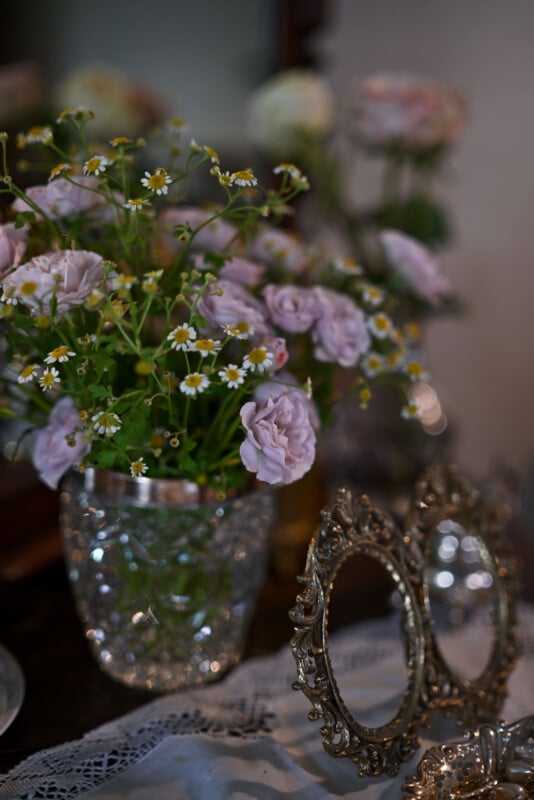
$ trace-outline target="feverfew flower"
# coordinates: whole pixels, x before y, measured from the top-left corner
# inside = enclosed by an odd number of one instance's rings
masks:
[[[221,327],[228,337],[240,339],[242,340],[250,338],[254,333],[254,328],[246,321],[239,321],[234,325],[226,324]]]
[[[133,477],[140,477],[144,475],[148,470],[148,465],[144,462],[143,456],[134,461],[130,463],[130,475]]]
[[[383,302],[385,297],[385,293],[378,287],[374,286],[370,284],[366,284],[363,288],[362,293],[362,297],[364,301],[368,304],[372,306],[379,306]]]
[[[401,416],[406,419],[419,419],[421,416],[421,407],[420,403],[418,399],[414,397],[408,401],[406,405],[401,409]]]
[[[352,258],[344,256],[340,256],[335,258],[333,262],[334,268],[338,271],[345,274],[359,276],[363,274],[362,267]]]
[[[66,345],[62,345],[57,347],[50,351],[45,359],[45,363],[50,364],[57,362],[62,363],[67,362],[68,360],[76,355],[75,352],[71,351]]]
[[[108,411],[102,411],[95,414],[91,417],[91,421],[94,423],[93,427],[96,433],[110,437],[114,435],[122,427],[122,422],[120,418],[116,413]]]
[[[112,163],[111,160],[104,156],[100,155],[94,155],[83,164],[83,175],[93,175],[98,176],[104,172],[108,166]]]
[[[167,336],[167,340],[171,342],[171,348],[177,350],[185,351],[189,349],[190,345],[197,337],[197,333],[195,329],[186,323],[183,323],[172,330]]]
[[[255,371],[262,373],[268,370],[272,367],[274,358],[273,353],[269,352],[266,347],[260,346],[250,351],[243,359],[243,367],[248,370]]]
[[[405,371],[412,381],[426,381],[428,378],[428,374],[423,365],[419,361],[413,360],[408,360],[404,366]]]
[[[362,359],[361,366],[362,370],[367,377],[370,378],[374,377],[384,369],[385,362],[383,357],[381,354],[374,352],[370,352]]]
[[[246,375],[246,371],[243,367],[239,367],[234,364],[230,364],[218,372],[218,375],[227,386],[232,389],[237,389],[242,383],[243,385]]]
[[[147,200],[140,198],[131,198],[124,203],[124,208],[129,211],[138,212],[142,210],[146,206],[150,204]]]
[[[369,329],[376,338],[381,339],[390,338],[394,332],[394,327],[391,318],[386,314],[381,312],[369,317],[368,324]]]
[[[53,367],[44,370],[41,376],[38,381],[43,391],[51,390],[52,389],[61,382],[58,370]]]
[[[247,168],[248,169],[241,170],[234,172],[232,176],[235,184],[242,187],[252,187],[257,185],[258,181],[251,169]]]
[[[32,382],[36,376],[39,368],[37,364],[30,364],[24,367],[17,378],[17,383],[22,384]]]
[[[203,357],[217,354],[220,349],[221,343],[219,340],[207,339],[197,339],[197,340],[190,342],[188,349],[192,352],[198,352]]]
[[[169,185],[172,183],[172,178],[167,173],[165,169],[158,167],[151,173],[145,170],[145,177],[140,180],[143,186],[153,192],[158,196],[167,194]]]
[[[47,144],[51,142],[53,138],[53,134],[52,129],[48,126],[35,126],[30,128],[24,136],[24,142],[28,144],[37,144],[35,143]]]
[[[180,391],[184,394],[193,397],[205,391],[205,390],[210,384],[209,378],[205,375],[197,372],[188,374],[180,383],[179,386]]]

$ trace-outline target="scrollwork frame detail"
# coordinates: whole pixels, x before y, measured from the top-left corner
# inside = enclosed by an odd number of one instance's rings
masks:
[[[339,489],[332,508],[322,512],[322,522],[310,546],[304,574],[298,581],[305,586],[289,615],[296,628],[290,644],[297,666],[297,678],[292,687],[302,691],[311,703],[310,720],[322,719],[321,735],[324,748],[333,756],[349,758],[355,763],[359,776],[396,775],[402,762],[409,760],[418,746],[417,731],[426,721],[428,714],[424,699],[428,692],[424,685],[426,609],[420,603],[422,571],[420,552],[401,532],[389,516],[371,505],[367,495],[356,495],[347,489]],[[400,709],[391,721],[379,727],[370,728],[360,724],[347,708],[340,694],[329,654],[327,629],[330,597],[335,577],[345,560],[357,554],[367,554],[377,559],[387,570],[395,582],[402,603],[403,615],[403,632],[408,674],[408,683]]]
[[[494,634],[491,654],[483,671],[474,680],[462,680],[451,670],[438,645],[433,624],[428,628],[426,662],[427,686],[430,693],[426,700],[430,709],[439,709],[444,715],[454,715],[460,724],[467,727],[495,720],[504,702],[506,694],[506,683],[520,652],[516,613],[518,587],[517,568],[500,508],[484,502],[479,491],[452,465],[435,464],[428,468],[417,483],[412,512],[406,522],[407,533],[419,546],[423,555],[424,565],[428,566],[432,533],[439,522],[448,517],[459,520],[467,520],[475,532],[483,560],[492,577],[495,594]],[[423,581],[423,596],[428,618],[432,621],[428,581]]]

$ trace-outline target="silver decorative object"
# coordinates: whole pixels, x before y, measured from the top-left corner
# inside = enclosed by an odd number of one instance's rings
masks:
[[[454,715],[463,726],[472,726],[484,721],[495,721],[505,700],[507,680],[519,654],[520,646],[517,634],[516,603],[518,584],[516,564],[499,508],[482,502],[479,492],[452,466],[432,465],[417,482],[412,510],[406,521],[408,536],[417,542],[422,552],[425,569],[423,584],[425,606],[429,616],[433,618],[432,635],[427,638],[426,673],[432,689],[431,705],[446,715]],[[466,680],[457,674],[440,647],[436,632],[436,606],[433,600],[438,597],[437,607],[453,612],[458,610],[454,594],[446,590],[440,594],[439,577],[436,573],[435,549],[447,543],[439,533],[444,528],[450,541],[457,540],[460,547],[469,536],[471,552],[476,553],[475,570],[470,575],[481,575],[481,587],[488,605],[492,638],[486,663],[474,679]],[[462,619],[467,618],[469,609],[462,607]],[[479,603],[474,603],[470,610],[476,612]],[[455,579],[463,576],[451,575]]]
[[[418,746],[417,732],[434,710],[453,715],[464,725],[495,720],[504,701],[506,681],[519,653],[515,609],[517,586],[515,565],[498,510],[481,504],[475,490],[451,467],[434,466],[418,481],[414,504],[403,533],[387,514],[372,506],[367,496],[340,489],[332,507],[322,512],[322,521],[309,547],[304,575],[297,579],[305,586],[289,615],[295,627],[291,645],[297,668],[297,679],[293,686],[304,693],[311,703],[310,719],[324,721],[320,731],[324,747],[331,755],[351,758],[360,776],[395,775],[403,761],[410,759]],[[363,555],[376,559],[387,571],[395,584],[402,611],[401,625],[407,672],[407,684],[399,709],[389,722],[374,728],[361,724],[348,709],[339,689],[328,647],[328,622],[329,606],[337,574],[345,561]],[[491,577],[491,649],[487,662],[475,679],[464,680],[454,672],[441,651],[435,633],[434,607],[430,601],[431,570],[430,561],[436,530],[443,520],[454,520],[472,532],[485,568]]]
[[[431,748],[425,752],[417,767],[417,774],[405,779],[403,800],[507,800],[521,800],[534,797],[534,715],[512,723],[483,724],[464,741],[445,744]]]
[[[391,518],[372,506],[365,495],[357,496],[347,489],[339,489],[332,509],[322,512],[322,522],[310,546],[304,576],[298,579],[305,586],[289,616],[296,628],[290,644],[296,661],[298,677],[293,687],[304,692],[312,704],[310,720],[322,719],[321,735],[324,747],[332,756],[346,756],[356,763],[358,775],[396,774],[401,763],[411,758],[418,745],[417,729],[426,719],[428,711],[424,703],[425,636],[426,610],[417,597],[421,594],[422,566],[419,552],[400,532]],[[391,721],[375,729],[359,723],[348,709],[339,691],[328,648],[328,609],[336,574],[346,559],[363,554],[374,557],[385,567],[395,583],[402,601],[403,613],[403,627],[408,675],[406,690],[399,709]]]
[[[115,679],[131,686],[163,692],[216,680],[239,660],[259,589],[265,576],[270,528],[274,514],[273,493],[263,490],[220,500],[191,482],[136,478],[104,471],[88,470],[81,476],[73,472],[62,485],[60,518],[68,572],[84,631],[99,666]]]

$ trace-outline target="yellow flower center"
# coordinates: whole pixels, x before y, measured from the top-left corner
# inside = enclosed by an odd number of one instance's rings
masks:
[[[208,339],[198,340],[194,345],[194,349],[201,351],[211,351],[215,349],[215,342]]]
[[[230,367],[226,368],[226,375],[227,379],[231,382],[238,381],[240,377],[240,375],[239,371],[235,368],[228,368]]]
[[[99,416],[97,421],[99,425],[107,429],[115,427],[117,423],[117,420],[115,414],[111,412],[102,412]]]
[[[26,378],[30,377],[33,373],[36,367],[35,363],[27,366],[22,370],[20,375],[22,378]]]
[[[68,348],[65,346],[59,346],[55,348],[50,352],[50,356],[55,359],[60,359],[58,358],[66,357],[68,354]]]
[[[381,315],[379,315],[375,317],[375,323],[378,330],[383,331],[387,330],[388,328],[388,322],[387,318]]]
[[[406,367],[407,373],[413,377],[420,377],[424,371],[422,365],[417,362],[413,361],[408,363]]]
[[[201,385],[202,381],[202,376],[198,374],[193,374],[186,376],[185,381],[186,385],[190,388],[196,389]]]
[[[37,282],[33,281],[27,281],[22,283],[19,289],[19,294],[25,296],[33,295],[37,291],[38,286]]]
[[[53,385],[54,381],[55,381],[55,377],[54,373],[50,372],[45,372],[43,375],[42,380],[42,384],[47,388]]]
[[[262,364],[266,359],[267,354],[265,348],[254,348],[248,355],[248,359],[251,364],[257,365]]]
[[[123,145],[131,144],[132,142],[133,141],[129,138],[124,136],[120,136],[112,139],[110,142],[113,147],[117,147]]]
[[[173,338],[176,343],[182,344],[189,340],[189,333],[186,329],[178,328],[173,333]]]
[[[146,466],[143,461],[140,459],[131,464],[131,471],[134,476],[142,475],[145,470]]]
[[[166,182],[166,174],[165,170],[158,170],[148,178],[148,184],[151,189],[155,191],[161,189],[165,186]]]
[[[96,157],[93,157],[87,161],[85,167],[86,165],[86,169],[90,172],[93,172],[97,170],[100,166],[101,162],[100,163],[100,158]]]

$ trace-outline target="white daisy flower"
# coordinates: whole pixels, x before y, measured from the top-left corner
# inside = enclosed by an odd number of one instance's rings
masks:
[[[33,381],[37,374],[39,368],[37,364],[30,364],[25,367],[18,376],[17,381],[20,384],[24,384]]]
[[[336,257],[333,262],[334,268],[338,271],[346,274],[355,275],[361,275],[363,271],[360,265],[353,259],[349,257]]]
[[[414,397],[408,401],[406,405],[402,408],[401,412],[401,416],[406,419],[419,419],[421,416],[421,407],[420,403],[418,399]]]
[[[149,205],[148,201],[141,198],[130,198],[124,205],[124,209],[131,211],[138,212],[143,209],[144,206]]]
[[[91,417],[91,420],[94,424],[94,429],[97,433],[110,437],[120,429],[122,425],[122,421],[118,415],[112,412],[106,411],[98,412]]]
[[[203,358],[219,352],[221,344],[219,340],[205,339],[199,339],[189,343],[188,349],[192,352],[198,352]]]
[[[232,176],[235,184],[242,187],[251,187],[256,186],[258,182],[251,169],[247,168],[248,169],[241,170],[234,172]]]
[[[183,381],[180,382],[179,387],[180,391],[185,395],[194,396],[202,392],[210,385],[210,381],[206,375],[197,372],[195,373],[191,373],[186,376]]]
[[[197,333],[195,329],[186,323],[179,325],[170,332],[167,337],[167,340],[171,342],[171,348],[176,350],[187,351],[191,342],[197,338]]]
[[[44,358],[45,363],[50,364],[57,362],[62,363],[66,362],[77,354],[64,345],[62,345],[57,347],[50,351],[45,359]]]
[[[145,177],[141,179],[141,184],[146,188],[152,191],[158,196],[167,194],[169,185],[172,183],[172,178],[167,173],[165,169],[158,167],[151,173],[145,170]]]
[[[427,381],[429,377],[428,373],[425,369],[423,365],[419,362],[415,360],[409,360],[404,366],[404,370],[412,381],[416,382],[421,381]]]
[[[223,326],[223,330],[227,336],[243,340],[247,339],[254,334],[254,328],[247,321],[240,321],[233,325],[227,324]]]
[[[243,367],[250,370],[260,372],[264,372],[268,370],[272,367],[274,358],[273,353],[269,352],[265,347],[261,346],[250,351],[243,359]]]
[[[365,375],[370,378],[375,376],[381,372],[384,368],[384,360],[383,356],[375,352],[369,352],[362,360],[361,367]]]
[[[38,381],[43,391],[45,391],[53,389],[55,385],[60,383],[59,373],[57,369],[53,367],[45,369]]]
[[[228,388],[236,389],[244,382],[246,375],[246,371],[243,367],[239,367],[234,364],[230,364],[218,372],[218,375],[223,382],[227,384]]]
[[[104,173],[107,167],[112,163],[110,159],[100,155],[94,155],[83,164],[83,175],[93,175],[97,176]]]
[[[368,283],[363,289],[362,296],[365,302],[372,306],[379,306],[383,302],[385,295],[383,291],[379,288]]]
[[[148,465],[144,461],[143,456],[134,461],[130,463],[130,475],[133,477],[139,477],[145,474],[148,470]]]
[[[372,333],[376,338],[383,339],[393,336],[395,330],[392,322],[389,316],[382,312],[379,312],[368,319],[368,326]]]

